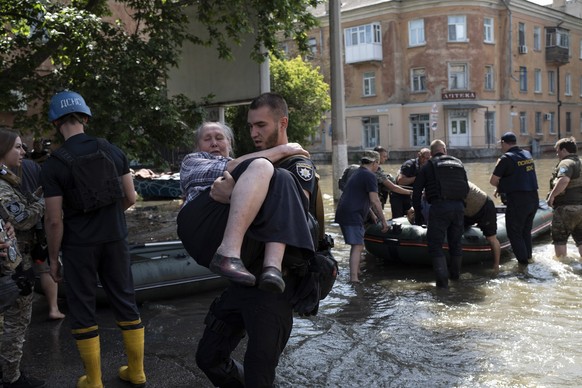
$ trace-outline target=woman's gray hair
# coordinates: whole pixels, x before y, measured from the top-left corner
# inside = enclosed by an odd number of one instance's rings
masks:
[[[231,128],[225,124],[220,122],[204,122],[195,130],[195,151],[199,151],[199,143],[202,137],[202,133],[205,128],[210,127],[217,127],[221,129],[229,143],[229,155],[233,157],[234,140],[234,136],[233,132]]]

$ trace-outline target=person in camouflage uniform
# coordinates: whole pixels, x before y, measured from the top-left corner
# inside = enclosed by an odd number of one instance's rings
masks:
[[[31,320],[34,277],[30,252],[34,238],[34,228],[44,214],[44,204],[40,201],[29,201],[19,190],[20,179],[8,169],[20,166],[25,153],[22,145],[22,141],[17,133],[6,129],[0,129],[0,214],[4,220],[15,226],[18,243],[18,248],[22,256],[22,262],[16,270],[18,285],[21,289],[20,294],[13,305],[3,313],[3,331],[0,344],[0,360],[2,364],[3,388],[22,387],[43,387],[46,383],[37,379],[25,376],[20,369],[20,363],[22,356],[26,330]]]

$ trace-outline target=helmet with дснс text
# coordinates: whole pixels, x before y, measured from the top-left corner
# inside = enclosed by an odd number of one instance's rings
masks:
[[[81,95],[75,92],[69,91],[63,91],[54,95],[51,100],[49,107],[48,118],[50,122],[57,120],[62,117],[72,113],[79,113],[84,114],[90,117],[92,116],[90,109]]]

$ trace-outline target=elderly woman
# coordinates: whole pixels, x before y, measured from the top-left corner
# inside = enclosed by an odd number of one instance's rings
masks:
[[[202,265],[234,282],[251,287],[257,282],[255,276],[246,269],[241,259],[241,250],[245,236],[265,244],[263,270],[259,280],[259,289],[280,293],[284,291],[285,284],[281,272],[281,263],[287,246],[298,247],[306,260],[313,254],[314,246],[308,223],[307,201],[302,194],[301,186],[287,170],[274,168],[273,163],[292,155],[309,155],[300,145],[292,143],[253,153],[235,159],[231,158],[233,138],[231,129],[222,123],[208,122],[201,125],[196,134],[196,152],[188,155],[183,160],[180,174],[182,189],[186,197],[186,201],[178,216],[178,234],[188,252]],[[228,205],[212,199],[212,184],[217,179],[230,179],[231,174],[236,183]]]
[[[22,255],[22,262],[16,272],[21,280],[19,286],[23,286],[19,296],[11,307],[2,314],[4,319],[3,330],[0,343],[0,354],[4,387],[18,386],[33,387],[45,386],[43,381],[24,375],[20,368],[23,345],[27,328],[31,319],[33,297],[32,288],[34,277],[32,267],[33,263],[30,252],[34,238],[34,228],[44,214],[44,204],[36,201],[30,201],[20,192],[20,179],[9,169],[16,169],[20,166],[25,153],[21,139],[17,133],[6,129],[0,129],[0,204],[6,211],[5,218],[15,227],[19,250]]]

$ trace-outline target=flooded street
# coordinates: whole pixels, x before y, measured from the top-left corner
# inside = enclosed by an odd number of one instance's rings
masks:
[[[559,262],[553,258],[553,249],[548,235],[534,242],[533,262],[525,273],[519,271],[511,253],[503,256],[499,275],[493,277],[488,264],[463,267],[460,281],[452,283],[449,291],[436,290],[431,267],[416,268],[388,263],[369,255],[363,259],[361,285],[348,284],[349,246],[344,245],[338,225],[333,224],[334,205],[331,193],[331,166],[320,166],[327,218],[327,231],[335,238],[334,254],[340,265],[339,277],[329,297],[323,301],[318,316],[308,319],[296,317],[292,335],[278,366],[276,385],[282,387],[576,387],[582,386],[582,353],[579,336],[582,331],[582,263],[571,240],[567,250],[576,257]],[[195,365],[194,354],[208,306],[217,292],[171,300],[145,303],[141,309],[146,327],[146,370],[150,387],[210,387],[209,383]],[[42,299],[38,301],[25,352],[25,369],[47,379],[50,387],[72,387],[83,370],[66,322],[44,322]],[[115,374],[123,359],[121,338],[108,309],[103,307],[100,312],[103,354],[104,384],[109,387],[125,386],[116,380]],[[148,240],[160,235],[154,227],[161,225],[170,232],[177,203],[162,204],[164,215],[159,214],[158,203],[139,204],[150,208],[139,212],[139,223]],[[466,163],[469,179],[491,194],[493,190],[488,182],[495,160]],[[557,159],[551,158],[536,160],[541,197],[545,197],[549,187],[548,181]],[[385,171],[395,174],[401,162],[383,165]],[[244,350],[241,346],[237,353],[241,358]]]

